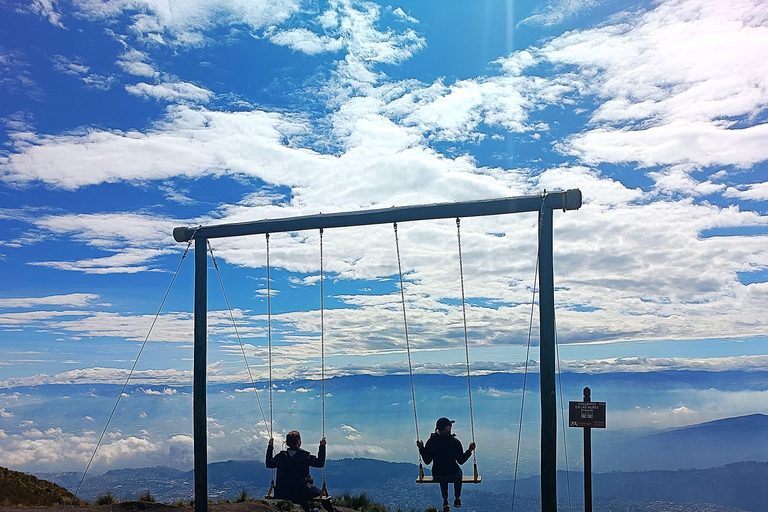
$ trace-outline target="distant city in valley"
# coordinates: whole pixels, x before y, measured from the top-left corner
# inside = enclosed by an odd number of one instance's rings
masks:
[[[731,512],[736,511],[763,512],[768,495],[764,482],[768,479],[768,462],[731,462],[724,466],[695,469],[596,472],[593,477],[594,510],[605,512],[663,512],[674,504],[674,510],[682,512]],[[410,463],[395,463],[369,459],[356,458],[328,461],[325,474],[329,490],[333,493],[365,494],[392,509],[421,510],[438,502],[437,487],[415,484],[418,466]],[[696,451],[707,453],[705,446],[727,445],[730,439],[757,448],[756,455],[767,456],[759,451],[768,433],[768,415],[750,415],[643,435],[626,441],[624,447],[614,444],[615,453],[631,453],[631,447],[643,447],[646,458],[657,459],[673,446],[681,452]],[[148,491],[161,502],[187,501],[193,498],[194,472],[159,466],[147,468],[113,470],[85,478],[79,496],[90,501],[107,492],[122,500],[128,500]],[[538,477],[502,478],[492,476],[479,485],[466,485],[464,493],[466,512],[499,512],[511,510],[514,493],[515,511],[528,512],[539,510],[540,481]],[[252,497],[260,498],[266,494],[271,474],[261,460],[220,462],[208,465],[209,497],[213,499],[233,499],[244,490]],[[583,473],[572,470],[558,472],[558,499],[564,511],[574,506],[580,509],[583,502]],[[44,473],[36,475],[74,491],[83,475],[76,472]],[[317,481],[322,481],[322,470],[313,470]]]

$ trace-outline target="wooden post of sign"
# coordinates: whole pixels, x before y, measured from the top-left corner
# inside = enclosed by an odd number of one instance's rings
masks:
[[[585,512],[592,512],[592,471],[591,448],[591,428],[606,428],[606,402],[591,402],[591,391],[589,387],[583,388],[583,402],[569,402],[569,426],[583,428],[584,452],[584,492]]]
[[[583,427],[584,453],[584,492],[585,512],[592,512],[592,472],[591,449],[591,427],[587,426]],[[583,391],[583,402],[591,402],[591,391],[589,387],[585,387]]]

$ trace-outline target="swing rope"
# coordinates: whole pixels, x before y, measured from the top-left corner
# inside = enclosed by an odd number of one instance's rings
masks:
[[[472,393],[471,388],[471,376],[468,343],[468,339],[467,316],[465,294],[462,250],[460,224],[460,218],[456,218],[458,249],[461,288],[462,308],[463,318],[464,340],[466,360],[467,378],[470,417],[471,435],[472,443],[475,443],[475,437],[473,411]],[[476,480],[478,475],[477,466],[476,450],[473,450],[473,456],[474,474]]]
[[[194,240],[195,233],[200,226],[198,226],[190,238],[187,246],[183,253],[169,285],[147,333],[140,349],[136,357],[114,406],[109,416],[102,432],[73,495],[69,508],[73,506],[83,482],[92,464],[96,454],[101,444],[127,386],[134,372],[140,357],[145,347],[167,299],[185,258],[187,255]]]
[[[325,356],[324,301],[324,270],[323,247],[323,237],[324,231],[321,227],[319,231],[320,243],[320,296],[321,330],[321,394],[322,438],[326,438],[325,417]],[[326,465],[323,465],[322,473],[323,477],[321,493],[321,497],[328,497],[326,469]]]
[[[267,291],[267,303],[268,325],[268,351],[269,373],[269,387],[270,437],[273,438],[273,432],[274,428],[273,423],[273,368],[272,364],[273,360],[272,349],[272,332],[271,309],[271,290],[270,267],[269,233],[266,233],[266,269]]]
[[[569,464],[567,447],[566,430],[566,423],[564,411],[564,407],[563,390],[560,365],[559,345],[558,341],[556,323],[555,319],[555,344],[557,360],[557,369],[559,389],[561,412],[561,424],[563,432],[564,456],[566,471],[566,482],[569,506],[569,511],[572,511],[572,504],[570,478]]]
[[[521,441],[524,407],[527,384],[528,368],[531,344],[532,332],[532,328],[535,306],[536,288],[538,280],[538,266],[539,260],[537,255],[531,303],[531,309],[529,322],[528,337],[525,362],[521,404],[516,453],[515,462],[515,467],[513,481],[512,504],[511,510],[514,511],[514,507],[516,492],[516,487],[519,463],[519,456],[521,445]]]
[[[270,258],[269,233],[266,233],[266,269],[267,291],[267,305],[268,327],[268,353],[269,375],[269,427],[270,439],[274,439],[273,410],[273,370],[272,339],[271,302]],[[267,498],[272,497],[274,493],[275,481],[275,470],[273,469],[271,473],[270,487],[267,494]]]
[[[248,362],[243,343],[242,343],[232,310],[224,287],[223,282],[217,261],[215,257],[214,252],[211,245],[210,240],[207,240],[208,247],[214,267],[215,268],[220,285],[234,330],[240,346],[247,370],[257,401],[265,427],[269,428],[258,392],[255,383],[250,366]]]
[[[396,246],[398,267],[401,300],[406,344],[406,348],[409,372],[412,398],[415,425],[416,437],[419,441],[419,432],[415,394],[415,390],[411,355],[406,310],[406,306],[404,294],[403,276],[400,251],[397,223],[393,223]],[[419,470],[419,478],[422,479],[424,475],[421,453],[418,450]]]

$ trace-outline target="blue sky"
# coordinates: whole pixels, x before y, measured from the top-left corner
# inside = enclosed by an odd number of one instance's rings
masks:
[[[0,3],[0,265],[0,413],[0,460],[39,461],[43,449],[56,464],[84,457],[64,449],[64,438],[94,440],[86,427],[36,427],[44,418],[24,417],[19,400],[35,400],[34,386],[121,383],[139,350],[186,246],[171,239],[172,228],[413,204],[484,199],[580,187],[585,199],[581,210],[555,214],[555,266],[558,335],[562,370],[584,374],[681,370],[749,372],[768,368],[768,239],[768,7],[763,1],[679,0],[636,3],[592,0],[542,2],[474,1],[376,3],[347,0],[249,2],[197,0],[33,1]],[[407,371],[392,228],[382,226],[325,231],[326,372],[331,376],[400,374]],[[472,363],[475,373],[522,372],[536,259],[536,218],[522,214],[462,221],[462,237]],[[416,373],[456,375],[462,372],[463,340],[455,224],[451,220],[403,224],[399,229]],[[275,376],[282,379],[318,378],[319,370],[319,238],[317,232],[274,234],[270,240]],[[261,380],[267,374],[265,240],[261,236],[211,241],[253,373]],[[137,367],[136,383],[170,389],[191,382],[192,262],[187,257]],[[716,409],[710,400],[671,400],[647,405],[658,415],[627,415],[621,426],[691,423],[766,409],[765,391],[749,390]],[[215,275],[210,271],[209,382],[224,385],[249,380]],[[162,453],[191,432],[191,426],[150,441],[132,432]],[[241,440],[230,435],[230,450]]]

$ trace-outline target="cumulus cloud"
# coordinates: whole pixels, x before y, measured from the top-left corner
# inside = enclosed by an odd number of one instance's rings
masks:
[[[118,0],[109,0],[105,2],[87,1],[77,3],[74,14],[87,19],[114,20],[126,13],[131,19],[130,30],[148,43],[178,46],[199,46],[207,43],[210,31],[218,27],[227,27],[233,25],[244,25],[254,30],[273,25],[279,25],[299,10],[300,3],[296,0],[280,0],[263,3],[242,3],[235,0],[201,0],[193,2],[182,0],[173,0],[169,2],[161,2],[154,0],[142,0],[130,5]]]
[[[761,183],[757,183],[739,186],[730,187],[725,191],[724,196],[729,197],[759,201],[764,201],[768,200],[768,182],[763,182]]]
[[[763,25],[768,18],[768,9],[763,3],[745,0],[725,5],[713,0],[674,0],[660,3],[653,10],[628,13],[622,21],[590,29],[573,31],[554,39],[540,50],[540,57],[558,66],[574,66],[577,71],[570,75],[581,90],[600,97],[601,103],[592,116],[592,127],[569,138],[561,148],[564,152],[578,156],[588,162],[636,162],[643,166],[686,163],[704,166],[723,164],[747,167],[768,158],[763,145],[758,143],[765,135],[765,125],[750,119],[753,112],[766,108],[767,72],[765,56],[737,50],[746,47],[764,48],[768,33]]]
[[[341,428],[346,435],[345,437],[347,440],[354,441],[358,440],[362,438],[362,436],[358,430],[351,426],[344,424]]]
[[[178,393],[177,389],[173,388],[169,388],[165,387],[162,391],[149,388],[143,390],[143,393],[149,395],[155,395],[160,396],[167,395],[173,395]]]

